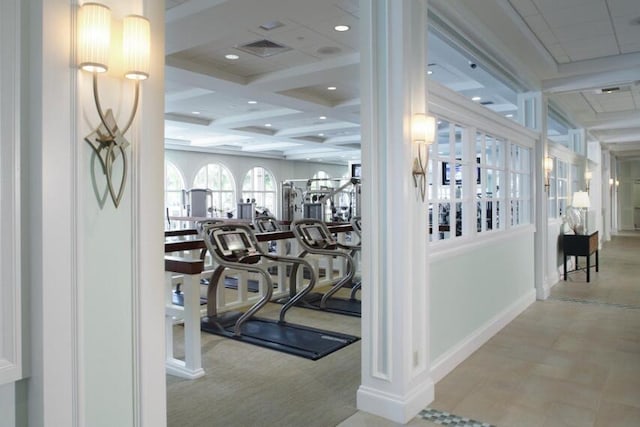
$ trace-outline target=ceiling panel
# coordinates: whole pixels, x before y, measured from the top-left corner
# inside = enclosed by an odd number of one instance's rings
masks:
[[[299,159],[310,158],[343,163],[356,153],[360,142],[358,64],[359,0],[238,0],[202,2],[167,0],[166,5],[170,10],[167,33],[168,66],[185,73],[168,72],[166,112],[178,114],[166,122],[167,137],[180,143],[240,150]],[[640,26],[633,21],[640,16],[640,0],[482,0],[482,12],[463,1],[433,0],[439,6],[458,10],[468,8],[471,14],[458,23],[476,31],[492,31],[496,37],[478,37],[471,41],[480,45],[504,38],[504,20],[513,19],[515,31],[535,35],[522,38],[532,46],[509,46],[513,51],[498,52],[492,60],[513,70],[530,59],[523,52],[533,49],[547,50],[556,62],[549,58],[549,64],[531,66],[541,79],[571,79],[582,73],[599,73],[610,62],[596,63],[588,60],[606,57],[614,64],[622,53],[640,52]],[[465,51],[452,49],[450,42],[434,42],[430,33],[429,44],[430,78],[469,97],[477,95],[492,103],[489,107],[504,115],[511,114],[517,104],[515,92],[491,76],[484,63],[471,70],[468,62],[478,60]],[[605,97],[580,88],[552,96],[576,120],[596,121],[596,112],[603,116],[638,111],[640,94],[635,86],[630,92],[613,97]],[[289,46],[293,50],[268,58],[262,58],[237,51],[236,46],[264,38]],[[278,20],[284,25],[272,30],[261,29],[259,25]],[[522,21],[504,13],[509,3],[521,15]],[[188,122],[190,118],[213,119],[208,127]],[[557,64],[571,65],[577,61],[586,61],[565,73]],[[339,33],[332,28],[337,24],[351,25],[351,31]],[[223,57],[229,53],[236,53],[241,57],[234,62]],[[337,91],[326,91],[327,86],[337,86]],[[489,46],[486,52],[496,52],[497,47]],[[481,27],[476,20],[486,20]]]

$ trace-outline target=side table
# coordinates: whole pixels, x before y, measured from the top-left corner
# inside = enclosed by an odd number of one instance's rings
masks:
[[[586,268],[587,282],[590,282],[590,271],[591,267],[590,260],[590,255],[595,254],[595,268],[597,273],[599,271],[598,248],[598,230],[590,234],[581,235],[567,234],[563,235],[564,272],[564,280],[567,281],[567,258],[570,256],[576,256],[576,269],[572,271],[579,270],[578,265],[578,257],[582,256],[586,257]]]

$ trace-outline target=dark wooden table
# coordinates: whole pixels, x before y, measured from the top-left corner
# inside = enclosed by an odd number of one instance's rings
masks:
[[[578,257],[582,256],[586,257],[586,272],[587,282],[590,282],[590,271],[591,267],[590,260],[592,254],[595,254],[595,268],[597,273],[599,271],[598,248],[598,230],[590,234],[580,235],[567,234],[563,235],[564,272],[564,280],[567,281],[567,258],[570,256],[575,256],[575,269],[574,271],[579,270],[578,263]]]

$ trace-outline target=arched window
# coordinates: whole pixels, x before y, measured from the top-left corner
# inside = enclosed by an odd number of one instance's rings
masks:
[[[170,216],[178,216],[182,215],[182,193],[185,188],[184,178],[178,168],[172,163],[166,160],[165,165],[165,207]]]
[[[276,191],[275,178],[269,171],[262,167],[255,167],[248,171],[244,178],[242,186],[242,196],[243,200],[250,199],[255,199],[257,209],[261,211],[266,207],[272,215],[276,215]]]
[[[217,163],[210,163],[200,169],[194,178],[193,188],[206,188],[212,190],[213,206],[214,209],[213,216],[224,216],[226,212],[232,211],[236,206],[235,187],[232,175],[228,169],[224,165]]]

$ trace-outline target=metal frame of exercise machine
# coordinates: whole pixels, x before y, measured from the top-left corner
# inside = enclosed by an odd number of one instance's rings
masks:
[[[346,275],[340,279],[324,294],[317,293],[309,294],[303,299],[298,299],[300,306],[315,309],[359,317],[361,316],[361,301],[354,297],[360,288],[359,283],[352,287],[349,299],[334,297],[334,294],[352,282],[354,275],[354,262],[350,252],[359,250],[359,246],[347,245],[338,242],[334,239],[325,223],[319,220],[307,219],[294,220],[291,225],[291,229],[303,250],[298,257],[303,258],[308,254],[315,254],[343,258],[346,262]],[[291,274],[291,293],[289,300],[297,295],[294,282],[298,267],[294,265]]]
[[[306,296],[315,286],[316,280],[313,274],[308,284],[281,308],[278,321],[254,316],[272,299],[273,283],[266,266],[260,264],[264,260],[294,264],[291,271],[297,271],[298,266],[302,266],[312,271],[311,265],[302,258],[278,256],[262,252],[250,227],[243,224],[221,224],[207,224],[203,228],[205,244],[219,266],[212,273],[207,293],[207,316],[201,319],[201,329],[204,331],[314,360],[318,359],[358,340],[355,336],[323,330],[286,322],[285,317],[287,311]],[[254,305],[244,312],[235,312],[217,313],[216,298],[219,281],[227,268],[256,273],[262,276],[264,283],[264,294]],[[292,273],[292,284],[296,278]]]

